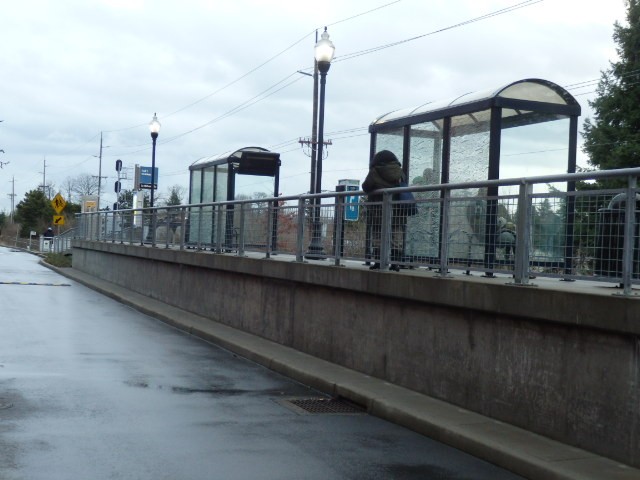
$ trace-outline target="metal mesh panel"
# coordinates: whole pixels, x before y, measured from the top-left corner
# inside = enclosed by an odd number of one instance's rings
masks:
[[[545,177],[544,182],[510,182],[507,188],[493,189],[506,194],[495,196],[485,195],[491,182],[476,182],[469,188],[464,184],[452,186],[414,185],[415,211],[393,191],[361,197],[355,192],[327,194],[321,198],[307,196],[259,199],[189,206],[87,213],[79,216],[75,235],[83,239],[180,248],[202,248],[217,253],[245,254],[251,252],[268,256],[273,253],[290,255],[298,261],[332,259],[339,265],[341,261],[354,260],[386,267],[426,267],[444,275],[451,269],[513,275],[517,282],[532,275],[599,280],[624,283],[626,295],[630,290],[629,284],[640,279],[640,192],[628,189],[560,191]],[[637,201],[627,209],[626,196],[631,191]]]

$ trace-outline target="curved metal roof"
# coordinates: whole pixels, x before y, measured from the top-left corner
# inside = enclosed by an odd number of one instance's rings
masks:
[[[466,93],[449,100],[432,102],[415,107],[390,112],[379,117],[370,124],[370,131],[376,131],[380,127],[391,127],[408,125],[445,118],[450,116],[468,114],[485,110],[498,105],[509,111],[504,112],[503,116],[513,116],[518,115],[525,111],[529,113],[534,112],[571,115],[580,115],[580,105],[570,93],[555,83],[546,80],[533,78],[520,80],[488,91]]]
[[[237,150],[231,153],[225,153],[212,157],[207,157],[198,160],[189,166],[189,170],[198,170],[206,168],[210,166],[218,165],[224,163],[228,163],[230,158],[240,158],[243,152],[271,152],[265,148],[252,146],[253,147],[245,147]]]

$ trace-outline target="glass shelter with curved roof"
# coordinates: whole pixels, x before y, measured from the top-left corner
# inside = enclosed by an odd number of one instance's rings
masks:
[[[230,201],[234,200],[278,196],[279,182],[279,173],[281,162],[279,153],[271,152],[263,147],[245,147],[230,153],[224,154],[215,158],[197,162],[189,167],[190,173],[189,204],[195,204]],[[210,206],[192,209],[189,220],[188,243],[209,246],[220,242],[216,235],[224,235],[224,247],[234,246],[234,205],[226,205],[224,214],[219,214]]]
[[[536,78],[520,80],[488,91],[465,94],[449,100],[425,103],[416,107],[390,112],[375,119],[368,128],[371,135],[370,160],[380,150],[390,150],[400,159],[409,185],[455,183],[575,172],[576,166],[578,119],[582,110],[574,97],[563,88],[552,82]],[[471,214],[459,215],[458,222],[450,227],[467,235],[473,244],[473,237],[484,239],[471,246],[460,241],[459,252],[453,251],[451,255],[472,255],[492,264],[495,248],[488,239],[495,234],[497,217],[509,214],[498,209],[497,196],[511,194],[507,187],[491,187],[485,191],[471,188],[457,192],[458,196],[469,196],[468,206],[458,201],[459,209],[475,212],[475,221],[468,218]],[[437,255],[439,242],[443,240],[439,228],[441,213],[437,202],[428,214],[410,218],[406,235],[406,253],[413,256],[430,257]],[[573,190],[575,185],[554,185],[555,188]],[[419,236],[423,241],[412,242],[412,235]],[[424,242],[424,238],[432,238],[430,242]],[[434,195],[426,192],[422,195]]]

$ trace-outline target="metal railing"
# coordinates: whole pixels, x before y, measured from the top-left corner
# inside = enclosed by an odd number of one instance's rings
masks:
[[[293,256],[299,262],[314,259],[332,260],[336,266],[348,261],[361,261],[381,270],[426,267],[444,277],[454,270],[482,272],[486,277],[501,273],[513,276],[513,284],[526,286],[533,276],[557,277],[566,280],[595,280],[619,284],[623,295],[632,295],[632,285],[640,281],[639,229],[640,219],[640,196],[637,185],[640,168],[570,174],[400,188],[380,190],[382,201],[371,202],[363,192],[342,192],[116,211],[79,214],[75,238],[191,250],[210,250],[216,253],[242,255],[257,251],[267,257],[277,254]],[[401,191],[412,191],[418,212],[409,216],[407,204],[396,199]],[[622,187],[604,190],[589,188],[589,182],[597,179],[617,180]],[[626,202],[626,198],[634,198],[637,202]],[[553,188],[560,184],[568,189]],[[578,181],[581,188],[573,189]]]

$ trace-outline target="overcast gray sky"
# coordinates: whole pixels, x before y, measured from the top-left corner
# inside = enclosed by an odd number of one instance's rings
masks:
[[[310,162],[297,140],[311,135],[312,81],[296,71],[312,68],[315,30],[327,26],[337,54],[327,77],[325,138],[333,141],[323,166],[323,189],[333,189],[339,179],[365,177],[368,161],[368,125],[379,116],[390,111],[454,97],[464,93],[491,89],[525,78],[544,78],[567,88],[583,106],[583,119],[591,115],[586,101],[594,97],[594,82],[577,89],[572,85],[597,79],[617,55],[612,37],[614,21],[625,22],[625,0],[327,0],[323,2],[238,0],[233,1],[197,0],[106,0],[14,1],[0,0],[0,55],[2,70],[0,105],[0,161],[9,162],[0,172],[0,211],[9,212],[13,178],[17,203],[44,180],[60,190],[65,179],[84,172],[97,176],[100,132],[104,141],[102,169],[104,206],[114,202],[115,159],[121,159],[125,168],[151,164],[151,142],[148,125],[155,111],[162,125],[155,160],[160,172],[158,192],[163,194],[173,184],[188,186],[188,166],[196,161],[253,145],[282,153],[281,192],[287,195],[308,192]],[[415,40],[356,57],[350,54],[420,36]],[[484,19],[479,17],[515,7]],[[450,28],[473,19],[478,21]],[[587,164],[581,154],[579,164]]]

